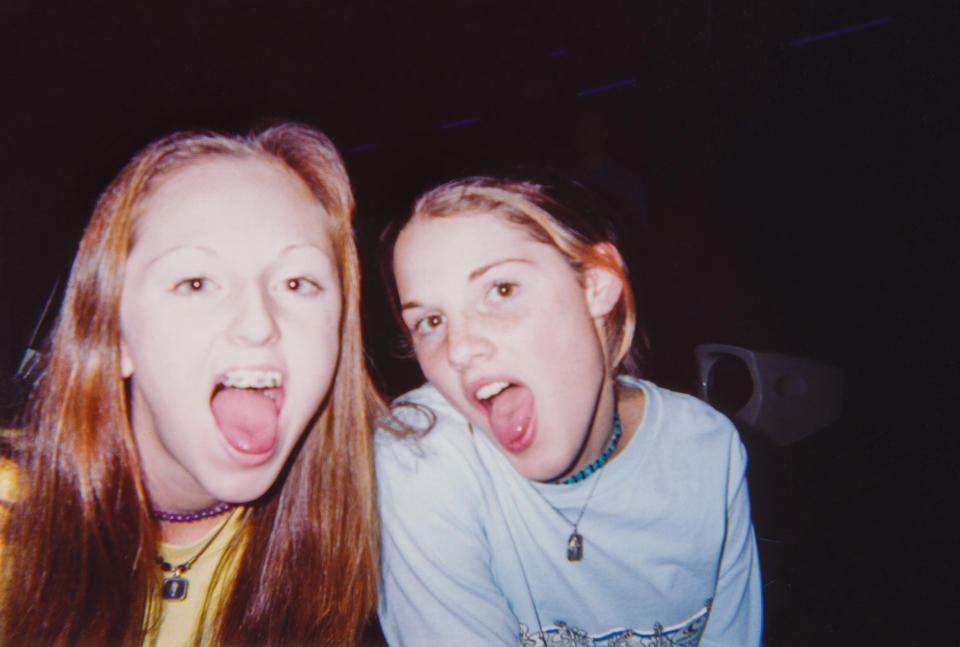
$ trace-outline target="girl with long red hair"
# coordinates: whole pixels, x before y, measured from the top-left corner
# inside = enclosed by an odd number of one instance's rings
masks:
[[[341,644],[357,642],[376,601],[377,537],[369,428],[382,406],[366,372],[360,331],[358,262],[352,229],[353,195],[340,154],[323,134],[305,125],[284,124],[239,137],[200,132],[175,134],[155,142],[134,157],[102,195],[82,239],[40,375],[18,428],[8,440],[14,447],[13,463],[5,466],[0,603],[0,643],[7,645],[144,644]]]

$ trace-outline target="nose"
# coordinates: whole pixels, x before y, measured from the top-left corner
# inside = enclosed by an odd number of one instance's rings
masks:
[[[480,327],[473,322],[469,323],[465,322],[456,323],[448,322],[447,335],[447,352],[450,363],[457,368],[467,368],[476,361],[490,356],[494,349],[493,343]]]
[[[253,346],[270,344],[278,339],[280,333],[269,296],[257,287],[251,287],[238,296],[238,301],[236,313],[229,325],[228,336],[235,344]]]

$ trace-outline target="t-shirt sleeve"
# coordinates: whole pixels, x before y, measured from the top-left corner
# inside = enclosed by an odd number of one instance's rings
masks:
[[[519,623],[492,577],[491,552],[482,524],[483,494],[469,447],[432,442],[420,446],[413,440],[399,440],[380,433],[377,445],[377,471],[382,540],[382,574],[379,604],[379,616],[386,639],[391,646],[441,645],[517,645]],[[429,435],[445,433],[444,424],[439,422]]]
[[[762,589],[758,556],[754,531],[751,520],[749,497],[745,474],[746,454],[736,431],[732,428],[727,490],[726,531],[716,590],[707,626],[700,644],[704,647],[725,646],[735,647],[760,645],[762,624]]]

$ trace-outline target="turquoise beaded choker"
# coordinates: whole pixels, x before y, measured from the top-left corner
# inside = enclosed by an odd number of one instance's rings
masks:
[[[610,444],[601,456],[597,458],[594,462],[569,477],[559,480],[549,481],[553,484],[573,484],[584,480],[602,467],[616,448],[621,434],[621,427],[618,414],[615,410],[614,417],[614,429]]]

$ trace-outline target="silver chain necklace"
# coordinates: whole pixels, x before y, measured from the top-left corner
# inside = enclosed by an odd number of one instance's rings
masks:
[[[182,564],[174,566],[165,560],[159,555],[156,556],[157,563],[163,573],[172,573],[172,575],[164,575],[161,590],[161,597],[168,601],[182,601],[186,598],[189,582],[185,575],[195,563],[213,543],[229,523],[228,517],[195,555]]]
[[[583,560],[584,538],[579,532],[579,524],[582,520],[589,503],[598,487],[599,481],[605,471],[600,469],[615,449],[620,435],[620,424],[618,412],[614,408],[614,435],[610,446],[601,459],[595,462],[589,471],[581,470],[583,476],[572,482],[578,482],[596,473],[593,484],[578,514],[577,519],[573,522],[562,512],[538,489],[534,483],[528,482],[533,491],[560,517],[573,528],[567,542],[567,558],[571,563]],[[516,541],[512,533],[508,533],[512,541],[514,550],[520,566],[521,573],[537,623],[539,631],[539,642],[546,644],[546,637],[540,615],[526,571]],[[553,484],[568,484],[562,480]]]
[[[551,509],[567,523],[572,526],[572,531],[567,541],[567,558],[571,563],[583,560],[584,539],[577,529],[598,486],[600,479],[605,471],[597,469],[598,473],[595,477],[593,484],[578,514],[577,519],[573,522],[540,492],[534,484],[530,483],[532,489]],[[538,625],[540,639],[546,645],[546,638],[539,612],[523,563],[519,556],[519,552],[514,540],[514,549],[520,562],[521,572]]]
[[[572,527],[572,531],[567,541],[567,560],[571,562],[581,561],[583,559],[584,543],[584,539],[582,535],[579,531],[579,525],[598,485],[599,481],[602,477],[604,470],[599,470],[594,480],[594,482],[581,508],[575,521],[571,521],[564,513],[555,506],[535,487],[531,485],[540,498],[545,502],[567,523]]]
[[[562,518],[572,527],[572,531],[567,541],[567,558],[570,563],[583,560],[584,539],[578,528],[603,473],[601,469],[616,448],[621,432],[620,422],[618,412],[614,409],[614,425],[611,442],[605,452],[593,463],[570,478],[549,482],[555,484],[571,484],[584,480],[593,474],[597,474],[590,490],[578,514],[576,521],[572,521],[546,498],[535,486],[531,485],[536,493]]]
[[[603,454],[593,463],[570,478],[551,482],[550,483],[563,485],[581,482],[592,475],[597,474],[590,490],[578,514],[576,521],[572,521],[554,505],[531,483],[530,486],[537,495],[559,516],[572,527],[572,531],[567,541],[567,558],[571,563],[583,560],[584,538],[579,532],[579,525],[592,498],[604,473],[601,469],[616,448],[620,437],[621,429],[618,411],[614,410],[614,426],[610,444]],[[474,433],[472,424],[468,423],[468,427],[471,433]]]

